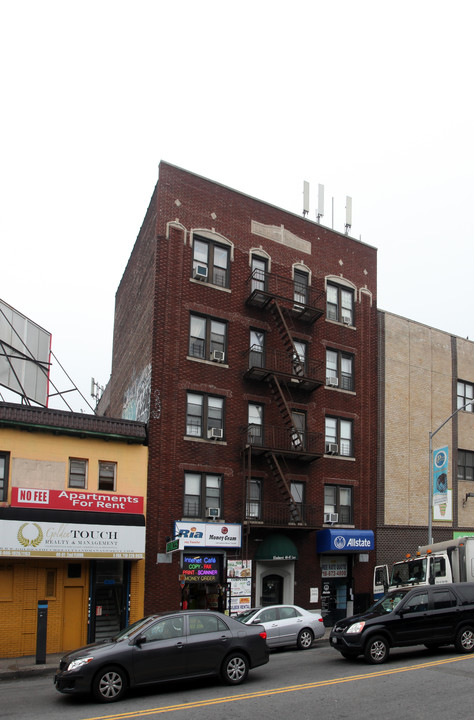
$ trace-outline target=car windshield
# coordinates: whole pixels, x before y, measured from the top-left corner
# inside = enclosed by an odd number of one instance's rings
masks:
[[[259,608],[255,609],[250,609],[246,611],[244,611],[235,616],[235,619],[241,622],[246,622],[250,619],[256,615],[259,610]]]
[[[382,615],[393,611],[404,597],[409,590],[409,588],[405,589],[400,589],[399,591],[387,593],[378,600],[374,605],[369,608],[368,612]]]
[[[142,628],[149,624],[152,617],[148,616],[139,620],[125,628],[111,638],[116,641],[122,640],[128,638],[134,634]]]

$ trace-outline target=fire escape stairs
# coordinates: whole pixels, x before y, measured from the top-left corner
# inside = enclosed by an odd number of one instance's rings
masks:
[[[265,458],[276,481],[282,495],[289,509],[291,517],[293,522],[300,523],[302,522],[302,518],[291,494],[291,490],[288,481],[279,461],[274,452],[269,452],[265,453]]]
[[[286,320],[281,306],[276,299],[273,299],[269,307],[271,313],[275,321],[277,329],[282,341],[284,348],[290,359],[293,367],[293,371],[296,376],[303,377],[305,372],[295,345],[287,320]]]

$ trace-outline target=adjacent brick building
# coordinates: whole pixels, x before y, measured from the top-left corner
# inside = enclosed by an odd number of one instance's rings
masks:
[[[325,611],[329,621],[367,603],[372,589],[376,508],[377,371],[376,250],[358,240],[163,162],[152,199],[116,295],[112,376],[99,411],[107,415],[149,422],[149,450],[145,611],[185,606],[219,606],[225,601],[233,609],[255,603],[290,602]],[[166,542],[179,536],[180,548],[167,554]]]

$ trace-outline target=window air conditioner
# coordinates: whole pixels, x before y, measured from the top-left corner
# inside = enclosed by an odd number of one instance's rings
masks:
[[[211,361],[223,363],[225,359],[225,354],[223,351],[213,350],[211,353]]]
[[[350,325],[351,325],[351,316],[346,314],[343,314],[342,316],[342,320],[343,324]]]
[[[208,276],[208,271],[206,266],[197,264],[194,268],[193,271],[193,278],[195,279],[202,280],[206,280]]]
[[[336,443],[326,443],[326,454],[338,454],[338,444]]]
[[[338,513],[324,513],[324,523],[337,523],[338,521]]]
[[[334,376],[328,376],[326,379],[326,385],[328,386],[337,387],[339,383],[338,377]]]
[[[220,517],[220,508],[216,507],[211,507],[206,509],[206,514],[208,518],[213,518],[215,519]]]
[[[223,437],[223,429],[219,428],[211,428],[209,429],[208,430],[208,439],[222,439]]]

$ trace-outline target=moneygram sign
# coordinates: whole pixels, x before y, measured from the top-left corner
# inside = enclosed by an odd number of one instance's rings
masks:
[[[11,505],[17,507],[69,510],[138,514],[143,514],[143,497],[139,496],[124,495],[95,492],[86,492],[67,490],[56,490],[33,488],[12,487],[12,494]]]
[[[241,524],[200,523],[184,522],[179,521],[175,523],[174,538],[180,538],[184,547],[224,547],[241,548]]]

